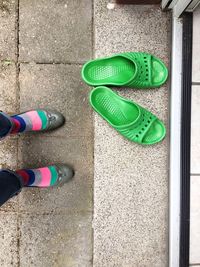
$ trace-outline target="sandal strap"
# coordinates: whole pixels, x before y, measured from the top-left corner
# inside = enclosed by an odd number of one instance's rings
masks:
[[[148,131],[152,124],[157,118],[157,117],[150,112],[145,109],[144,110],[141,106],[140,109],[141,112],[139,118],[131,124],[118,127],[115,129],[127,137],[128,139],[133,140],[138,143],[141,143],[144,137]]]
[[[128,53],[119,54],[122,56],[132,61],[136,66],[136,73],[131,81],[129,81],[126,85],[126,86],[131,87],[147,87],[151,85],[152,85],[151,76],[152,78],[152,73],[151,60],[152,56],[149,54],[141,52],[126,52]]]

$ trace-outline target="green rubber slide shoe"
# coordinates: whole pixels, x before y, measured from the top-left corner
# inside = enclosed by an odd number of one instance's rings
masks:
[[[133,102],[128,100],[121,97],[110,89],[104,86],[100,86],[93,89],[90,94],[90,102],[95,111],[101,115],[107,122],[121,134],[126,138],[134,142],[145,145],[151,145],[160,142],[165,137],[166,131],[164,124],[154,115],[150,112],[144,108]]]
[[[90,61],[85,64],[82,69],[82,77],[85,82],[90,85],[95,86],[105,85],[118,86],[122,86],[134,88],[153,88],[158,87],[165,83],[167,79],[168,75],[168,71],[166,67],[162,61],[156,57],[147,53],[139,52],[128,52],[114,55],[110,57],[102,58]]]

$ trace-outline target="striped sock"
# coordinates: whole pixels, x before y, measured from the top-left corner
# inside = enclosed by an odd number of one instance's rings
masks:
[[[25,169],[17,170],[16,173],[22,177],[24,184],[24,186],[33,187],[48,187],[53,186],[56,182],[58,178],[58,173],[55,167],[53,166],[47,166],[49,167],[45,167],[36,169]]]
[[[43,130],[46,128],[48,120],[47,116],[45,112],[41,110],[32,110],[34,111],[30,111],[22,113],[17,115],[11,116],[11,119],[13,123],[13,129],[11,130],[11,134],[15,134],[21,132],[34,131],[38,131]]]

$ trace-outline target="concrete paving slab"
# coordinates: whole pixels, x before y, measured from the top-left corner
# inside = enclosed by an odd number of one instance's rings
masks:
[[[0,157],[1,167],[16,169],[18,166],[25,167],[33,167],[60,162],[72,164],[76,172],[73,180],[61,188],[47,189],[23,189],[18,197],[13,198],[0,208],[0,216],[1,243],[0,252],[0,266],[19,266],[86,267],[92,266],[92,216],[93,184],[93,117],[87,101],[89,88],[81,81],[80,74],[81,64],[92,57],[92,0],[70,1],[25,0],[18,1],[12,0],[4,0],[0,5],[0,28],[1,32],[0,41],[0,89],[1,93],[0,102],[1,109],[9,113],[14,113],[20,109],[24,110],[39,107],[54,108],[62,112],[66,118],[66,125],[59,131],[47,134],[29,135],[9,138],[0,144]],[[15,65],[16,61],[17,29],[17,19],[14,13],[18,16],[16,2],[20,2],[19,10],[20,44],[20,61],[33,62],[29,64],[20,64],[20,92],[18,91]],[[37,61],[43,64],[32,64]],[[18,215],[20,219],[20,225],[18,225]],[[60,64],[50,64],[55,62]]]
[[[200,126],[199,118],[200,110],[200,85],[193,85],[192,88],[192,106],[191,125],[191,173],[194,174],[200,174],[200,168],[199,164],[200,158],[200,146],[199,142]]]
[[[55,211],[75,212],[84,211],[92,211],[92,195],[93,191],[92,187],[93,183],[93,140],[86,138],[70,138],[62,139],[64,138],[43,137],[43,138],[35,136],[34,138],[25,138],[21,139],[20,148],[19,159],[21,167],[40,167],[55,163],[66,163],[72,165],[75,171],[75,176],[72,181],[60,188],[48,189],[27,189],[22,192],[19,197],[20,199],[20,210],[28,212],[34,212],[41,213]]]
[[[0,142],[0,167],[2,168],[15,169],[17,165],[17,138],[13,138],[9,137]]]
[[[90,89],[82,81],[80,76],[81,66],[75,65],[65,65],[59,64],[53,65],[25,64],[21,64],[20,71],[20,101],[21,111],[29,109],[41,107],[55,109],[63,113],[66,119],[66,122],[65,126],[49,134],[52,136],[62,136],[68,138],[71,136],[93,136],[93,125],[92,112],[88,102],[88,93]],[[46,136],[46,133],[41,134]]]
[[[17,215],[13,213],[6,213],[1,212],[0,215],[0,262],[0,266],[10,267],[13,266],[18,266],[18,246],[17,241],[18,237],[17,220]]]
[[[0,54],[0,61],[3,60],[11,60],[15,61],[16,59],[16,52],[17,52],[16,48],[17,46],[15,29],[16,19],[16,9],[17,1],[15,0],[6,0],[2,1],[2,0],[0,2]]]
[[[34,0],[20,0],[20,61],[51,62],[82,62],[88,60],[92,55],[92,0],[73,0],[59,1],[55,0],[51,1],[45,0],[40,1]]]
[[[14,196],[14,197],[10,199],[0,207],[0,215],[1,213],[2,212],[18,212],[19,203],[19,199],[18,196]]]
[[[4,62],[0,62],[0,93],[1,91],[0,98],[0,104],[1,110],[3,110],[5,112],[14,112],[17,110],[17,106],[16,87],[16,68],[15,64],[9,61],[2,61]]]
[[[192,69],[193,69],[192,74],[192,81],[195,82],[200,82],[200,60],[199,56],[197,56],[199,52],[200,34],[199,28],[200,22],[200,6],[194,11],[193,16],[193,48]]]
[[[168,152],[169,143],[167,138],[162,142],[154,146],[143,147],[128,141],[121,136],[97,115],[95,115],[95,129],[94,168],[95,172],[94,179],[94,267],[115,267],[168,266]],[[108,55],[112,53],[128,51],[144,51],[152,53],[163,59],[165,63],[169,65],[169,38],[170,22],[168,13],[162,13],[158,6],[114,6],[114,9],[107,9],[108,0],[95,1],[95,45],[96,57]],[[153,90],[136,90],[123,88],[116,90],[122,95],[137,102],[152,111],[162,119],[168,128],[168,84],[159,89]]]
[[[86,213],[82,214],[77,214],[62,214],[40,215],[36,215],[30,216],[26,215],[22,215],[21,219],[20,266],[23,267],[42,267],[46,266],[59,267],[88,267],[92,266],[91,259],[92,261],[92,246],[90,241],[92,237],[91,224],[91,214]]]

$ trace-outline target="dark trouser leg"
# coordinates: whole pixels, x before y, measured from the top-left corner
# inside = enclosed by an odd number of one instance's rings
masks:
[[[0,112],[0,138],[2,138],[6,136],[10,131],[12,127],[12,124],[10,118],[9,120],[9,116],[8,116],[2,112]]]
[[[22,187],[23,187],[22,182],[19,176],[13,172],[8,170],[0,170],[0,206],[4,204],[7,200],[11,198],[19,192],[20,192]]]

